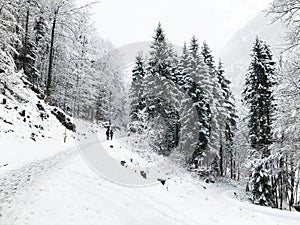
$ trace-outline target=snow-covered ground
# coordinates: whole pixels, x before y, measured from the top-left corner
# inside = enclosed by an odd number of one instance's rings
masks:
[[[253,205],[247,202],[240,201],[239,197],[243,195],[243,190],[228,184],[208,184],[193,177],[187,173],[181,171],[167,181],[165,185],[160,184],[141,188],[134,188],[118,185],[103,178],[87,165],[76,147],[72,142],[64,145],[60,144],[56,146],[36,144],[36,149],[26,152],[32,157],[22,161],[22,157],[14,158],[20,162],[11,167],[0,168],[0,206],[1,210],[0,225],[75,225],[147,225],[160,224],[169,225],[196,224],[200,225],[221,224],[239,225],[243,224],[268,225],[298,225],[300,220],[300,213],[294,212],[281,211]],[[140,156],[135,155],[118,140],[111,141],[101,141],[106,151],[111,152],[118,160],[129,155],[134,161],[140,160]],[[33,147],[26,142],[5,147],[13,152],[22,147],[24,151]],[[36,159],[37,149],[41,151]],[[8,149],[5,153],[6,157],[10,154]]]
[[[63,136],[66,128],[58,121],[52,111],[56,108],[50,106],[43,101],[43,96],[38,94],[33,91],[22,73],[8,74],[2,74],[0,81],[0,139],[20,140],[25,141],[29,140],[32,142],[50,140],[57,140],[63,141]]]
[[[151,225],[156,224],[173,225],[180,224],[199,225],[222,224],[239,225],[243,224],[268,225],[298,225],[300,220],[300,213],[294,212],[281,211],[253,205],[245,201],[243,189],[227,184],[208,184],[193,177],[186,172],[179,170],[164,185],[160,183],[142,188],[134,188],[115,184],[104,178],[94,168],[90,168],[76,142],[74,133],[66,129],[55,117],[52,112],[54,108],[44,103],[24,82],[21,73],[16,73],[5,79],[1,80],[0,107],[0,225],[106,225]],[[111,141],[105,141],[105,131],[98,126],[82,121],[75,120],[79,134],[75,137],[84,142],[90,136],[102,141],[100,151],[104,151],[117,161],[116,165],[124,169],[132,167],[142,167],[164,159],[131,151],[128,145],[132,145],[132,139],[125,137]],[[41,114],[48,115],[46,119],[41,117]],[[64,139],[65,131],[67,136],[65,144]],[[120,164],[121,160],[125,162],[125,166]],[[94,131],[99,131],[98,137]]]

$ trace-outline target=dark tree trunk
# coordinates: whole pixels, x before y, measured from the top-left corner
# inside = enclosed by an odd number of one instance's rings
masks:
[[[223,176],[224,175],[223,162],[223,157],[224,159],[223,152],[223,146],[221,143],[219,155],[220,157],[219,165],[220,169],[220,176]]]
[[[29,76],[29,79],[32,83],[32,80],[29,74],[27,62],[28,48],[28,37],[29,25],[29,21],[30,11],[28,6],[26,14],[25,31],[24,44],[23,55],[24,53],[23,57],[23,61],[22,65],[24,73],[28,76]]]
[[[291,174],[290,172],[291,176],[291,191],[290,189],[291,195],[289,205],[290,211],[291,209],[291,208],[294,204],[294,194],[295,188],[294,190],[295,184],[295,172],[294,163],[292,159],[291,160]]]
[[[234,164],[232,150],[230,153],[230,175],[231,179],[234,179]]]
[[[280,183],[279,192],[279,197],[280,201],[279,208],[282,209],[283,203],[283,195],[284,197],[283,192],[284,192],[283,187],[283,174],[284,164],[284,160],[282,157],[280,160],[280,169],[279,178],[278,178]]]
[[[57,19],[57,15],[59,10],[59,8],[58,8],[54,10],[54,16],[52,25],[51,38],[50,48],[49,59],[48,73],[46,87],[46,91],[45,93],[47,97],[49,97],[51,96],[52,80],[53,60],[54,54],[54,47],[55,31]]]

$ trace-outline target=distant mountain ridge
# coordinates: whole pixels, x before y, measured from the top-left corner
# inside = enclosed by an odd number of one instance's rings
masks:
[[[284,40],[285,33],[287,30],[284,24],[278,22],[272,23],[272,20],[270,16],[266,16],[262,11],[258,15],[251,20],[241,29],[237,32],[227,44],[227,46],[221,55],[225,62],[229,64],[238,60],[247,60],[250,58],[249,55],[256,36],[266,41],[271,47],[274,53],[277,54],[282,50],[281,46]]]
[[[221,57],[224,63],[226,71],[228,76],[232,82],[232,88],[235,95],[238,100],[241,94],[245,76],[247,72],[250,61],[251,48],[252,48],[256,36],[266,41],[271,47],[275,62],[277,60],[282,50],[282,46],[284,42],[284,37],[287,30],[286,26],[279,22],[272,23],[272,18],[261,11],[258,15],[251,20],[241,29],[236,33],[228,43],[224,51],[222,52]]]

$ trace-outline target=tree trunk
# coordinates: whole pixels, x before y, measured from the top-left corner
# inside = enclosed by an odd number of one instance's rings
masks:
[[[219,154],[220,158],[219,162],[220,172],[220,176],[223,176],[224,173],[223,168],[223,157],[224,159],[223,154],[223,146],[221,143],[220,148]]]
[[[237,176],[236,175],[236,161],[237,160],[233,159],[233,178],[235,181]]]
[[[291,195],[290,200],[289,202],[289,206],[291,212],[291,208],[294,204],[294,192],[295,188],[294,190],[295,184],[295,175],[294,166],[295,168],[293,160],[291,158],[291,174],[290,172],[291,176],[291,191],[290,189]]]
[[[241,165],[239,161],[238,160],[237,171],[237,181],[240,181],[241,169],[241,167],[240,169]]]
[[[279,178],[278,178],[280,183],[279,186],[279,197],[280,201],[279,208],[282,209],[283,201],[283,190],[284,192],[283,187],[283,174],[284,162],[282,157],[280,160],[280,169]]]
[[[230,152],[230,176],[232,180],[234,177],[234,165],[233,158],[232,149]]]
[[[298,169],[297,174],[298,174],[297,181],[295,188],[295,201],[298,205],[300,201],[298,199],[298,191],[300,180],[300,169]]]
[[[46,87],[46,93],[45,93],[47,97],[49,97],[51,96],[52,80],[53,60],[54,54],[54,45],[55,31],[57,19],[57,15],[59,10],[59,8],[58,8],[54,10],[54,16],[52,25],[51,38],[50,47],[49,60],[48,73]]]
[[[24,56],[22,65],[23,69],[23,70],[25,74],[25,75],[29,77],[30,82],[32,82],[32,80],[29,74],[27,62],[28,48],[28,35],[29,25],[29,21],[30,11],[29,6],[28,6],[26,14],[25,29],[24,46],[23,55],[24,53],[23,58]]]

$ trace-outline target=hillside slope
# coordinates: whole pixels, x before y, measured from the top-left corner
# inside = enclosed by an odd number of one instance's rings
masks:
[[[43,94],[37,94],[21,72],[17,73],[5,69],[0,75],[0,140],[1,144],[0,153],[0,173],[18,168],[31,161],[43,158],[47,156],[55,154],[63,150],[68,146],[74,146],[74,130],[75,126],[68,117],[59,109],[46,104],[43,99]],[[66,144],[64,141],[66,135]]]
[[[278,22],[272,24],[271,18],[267,16],[262,12],[254,18],[245,25],[242,29],[237,32],[227,44],[225,49],[221,55],[221,57],[224,62],[227,73],[229,77],[232,82],[233,91],[237,99],[240,99],[242,89],[246,72],[250,63],[250,57],[251,49],[255,40],[256,36],[264,40],[270,45],[274,55],[274,60],[277,60],[281,51],[284,40],[285,33],[287,29],[283,24]]]
[[[21,72],[9,74],[2,73],[0,79],[0,138],[5,138],[30,140],[34,141],[46,139],[54,139],[52,140],[62,139],[63,134],[65,131],[65,126],[61,125],[63,121],[67,128],[73,130],[71,120],[60,110],[45,103],[43,99],[43,95],[34,92],[32,87]],[[59,122],[58,118],[63,119]]]

